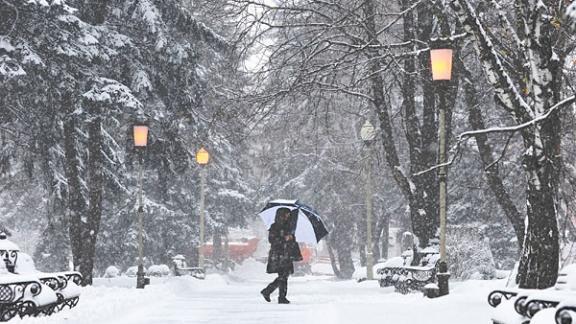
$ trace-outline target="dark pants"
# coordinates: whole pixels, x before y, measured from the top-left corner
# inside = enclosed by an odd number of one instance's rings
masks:
[[[286,298],[287,294],[287,282],[289,274],[289,272],[279,272],[277,278],[272,282],[264,289],[265,291],[268,295],[272,293],[276,288],[279,288],[279,299],[282,299]]]

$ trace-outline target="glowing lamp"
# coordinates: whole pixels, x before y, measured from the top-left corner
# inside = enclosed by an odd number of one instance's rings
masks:
[[[452,60],[453,50],[449,48],[441,48],[437,49],[431,49],[430,53],[432,72],[432,79],[435,81],[447,81],[451,80],[452,68]]]
[[[148,133],[149,127],[146,125],[142,124],[138,124],[133,126],[133,130],[134,144],[135,147],[141,147],[143,148],[147,146],[148,138]]]
[[[210,156],[209,152],[202,147],[196,154],[196,159],[197,163],[201,165],[205,165],[208,164],[210,157]]]

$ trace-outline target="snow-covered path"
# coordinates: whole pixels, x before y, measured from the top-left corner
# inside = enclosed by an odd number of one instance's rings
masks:
[[[78,307],[70,311],[66,310],[49,318],[38,318],[13,321],[19,323],[137,324],[232,323],[236,324],[253,323],[304,324],[359,323],[364,321],[399,324],[418,324],[431,323],[454,324],[458,323],[479,324],[488,322],[490,309],[486,302],[487,293],[502,282],[492,281],[472,281],[452,284],[451,294],[447,297],[433,300],[423,298],[421,294],[401,295],[393,292],[391,288],[379,288],[376,282],[335,281],[332,276],[310,276],[289,278],[289,299],[293,300],[290,306],[264,302],[259,292],[273,276],[255,273],[241,277],[231,276],[209,275],[205,281],[187,277],[153,278],[152,284],[142,291],[132,288],[135,278],[99,279],[94,287],[85,288]]]

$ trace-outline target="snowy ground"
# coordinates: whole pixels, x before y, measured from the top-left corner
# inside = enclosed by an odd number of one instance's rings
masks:
[[[489,290],[503,286],[503,281],[482,281],[452,282],[450,296],[433,300],[425,298],[420,294],[402,295],[393,292],[393,288],[380,288],[376,281],[358,283],[354,281],[337,281],[328,274],[329,266],[319,265],[314,268],[316,275],[290,278],[288,298],[293,302],[289,306],[265,302],[258,292],[274,277],[264,273],[265,265],[257,262],[248,262],[231,275],[224,276],[213,274],[202,280],[186,277],[152,278],[152,284],[143,290],[134,289],[135,278],[97,279],[93,287],[84,288],[79,305],[72,310],[66,310],[51,317],[12,320],[13,323],[88,324],[134,324],[219,323],[281,323],[316,324],[375,322],[402,324],[434,324],[489,323],[490,308],[486,301]]]

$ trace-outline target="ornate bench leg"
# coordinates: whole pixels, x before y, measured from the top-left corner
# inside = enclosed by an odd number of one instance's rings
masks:
[[[0,311],[0,321],[8,321],[10,320],[18,314],[18,309],[16,305],[12,304],[13,305],[7,305],[2,307]]]
[[[26,316],[32,316],[35,314],[36,310],[36,306],[33,302],[29,301],[25,301],[18,306],[18,313],[21,318],[23,318]]]

